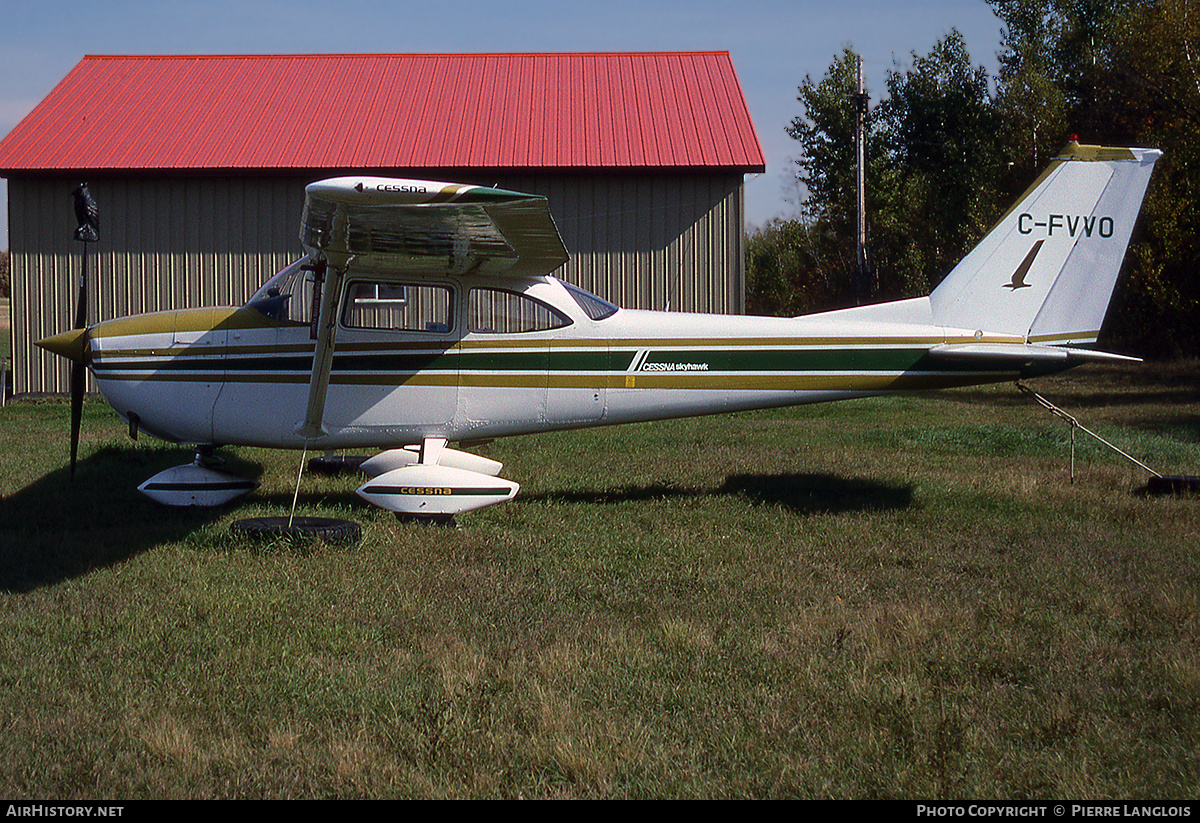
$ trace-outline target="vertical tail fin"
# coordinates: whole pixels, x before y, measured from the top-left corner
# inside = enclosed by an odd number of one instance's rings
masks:
[[[940,326],[1021,336],[1030,342],[1064,345],[1094,342],[1101,327],[1153,167],[1161,152],[1157,150],[1104,148],[1071,143],[979,244],[950,272],[929,297],[933,322]]]

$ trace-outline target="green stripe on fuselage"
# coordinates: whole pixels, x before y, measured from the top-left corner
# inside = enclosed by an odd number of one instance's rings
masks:
[[[637,374],[638,378],[710,374],[743,375],[770,374],[780,376],[829,373],[947,373],[1012,372],[1011,364],[955,362],[930,358],[925,348],[757,348],[652,349],[631,373],[638,351],[625,349],[568,349],[560,348],[511,350],[500,347],[495,350],[428,349],[390,352],[345,352],[334,356],[332,376],[341,374],[412,375],[426,372],[472,374],[480,371],[494,374],[544,372],[553,375]],[[118,353],[102,353],[92,361],[97,377],[115,379],[137,372],[165,374],[197,371],[214,377],[220,372],[233,376],[308,374],[312,368],[312,355],[300,353],[269,357],[259,350],[248,356],[197,352],[193,355],[163,358],[123,357]]]

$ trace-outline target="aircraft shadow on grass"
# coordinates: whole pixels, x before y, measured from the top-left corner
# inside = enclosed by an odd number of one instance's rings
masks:
[[[6,498],[0,508],[0,592],[27,592],[121,562],[164,543],[180,540],[220,518],[228,509],[164,508],[137,492],[137,485],[147,476],[180,462],[180,451],[169,449],[131,449],[109,446],[79,461],[75,481],[66,467],[46,475]],[[230,465],[246,476],[259,476],[261,467],[232,457]]]
[[[1167,405],[1194,406],[1200,402],[1200,375],[1184,367],[1166,368],[1153,364],[1130,363],[1116,366],[1090,365],[1062,377],[1052,376],[1028,382],[1029,386],[1040,393],[1056,397],[1079,408],[1142,405]],[[1030,400],[1017,390],[997,392],[993,389],[971,388],[953,389],[946,395],[962,402],[991,406],[1008,405],[1015,406],[1030,405]],[[1090,391],[1081,391],[1079,385],[1086,374],[1092,375],[1095,388]]]
[[[887,483],[867,479],[847,478],[829,474],[793,474],[731,474],[720,487],[714,489],[684,488],[662,484],[627,486],[612,490],[592,491],[553,491],[531,495],[521,494],[517,500],[615,505],[673,498],[700,497],[713,495],[739,497],[753,504],[778,506],[799,515],[812,515],[895,510],[909,507],[913,502],[912,485]]]
[[[177,450],[143,450],[106,447],[79,462],[75,483],[66,468],[50,473],[7,498],[0,510],[0,592],[25,593],[122,562],[160,545],[181,540],[224,517],[231,508],[164,507],[142,496],[135,488],[142,478],[180,462]],[[896,510],[913,505],[912,486],[824,474],[735,474],[717,488],[682,488],[659,483],[594,491],[554,491],[519,496],[518,500],[612,505],[712,495],[738,497],[754,505],[774,505],[800,515]],[[226,468],[248,477],[261,477],[261,466],[232,456]],[[251,498],[258,503],[283,509],[290,505],[290,495],[260,493]],[[329,491],[300,495],[301,502],[332,501]],[[353,509],[358,498],[347,488],[344,501]]]

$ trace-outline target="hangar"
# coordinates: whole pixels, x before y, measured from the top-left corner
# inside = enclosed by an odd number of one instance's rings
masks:
[[[61,362],[32,343],[70,327],[82,245],[73,240],[72,190],[86,180],[100,209],[100,241],[89,248],[90,322],[131,313],[196,306],[241,304],[269,276],[303,253],[297,235],[306,182],[353,172],[493,185],[544,194],[572,258],[558,276],[627,307],[740,314],[744,310],[744,177],[766,166],[729,54],[725,52],[557,54],[86,56],[0,144],[0,175],[8,179],[14,394],[65,393],[67,377]]]

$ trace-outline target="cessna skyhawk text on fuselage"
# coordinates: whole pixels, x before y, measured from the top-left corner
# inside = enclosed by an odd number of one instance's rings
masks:
[[[392,510],[414,515],[449,515],[513,497],[518,485],[498,477],[499,463],[446,446],[545,431],[837,400],[872,395],[978,384],[1055,371],[1085,361],[1123,358],[1081,347],[1097,338],[1153,165],[1160,151],[1082,146],[1072,142],[991,231],[929,296],[796,318],[700,315],[620,309],[550,275],[568,259],[544,198],[501,190],[432,182],[346,177],[310,184],[300,234],[308,255],[269,280],[244,307],[171,311],[112,320],[41,341],[43,347],[88,364],[106,400],[133,426],[168,440],[200,445],[247,445],[299,449],[385,449],[364,467],[379,473],[358,490],[363,497]],[[156,499],[177,504],[223,502],[247,488],[199,461],[143,484]]]

